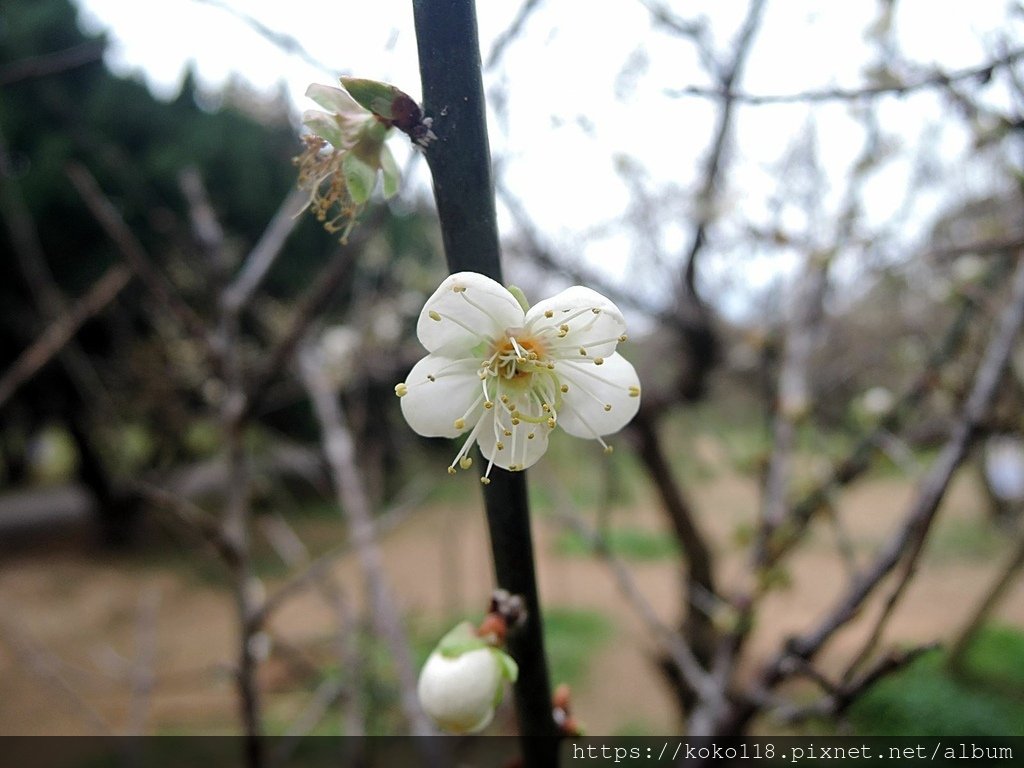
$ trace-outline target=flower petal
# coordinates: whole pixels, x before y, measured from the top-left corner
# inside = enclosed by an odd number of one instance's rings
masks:
[[[344,133],[333,116],[317,110],[308,110],[304,112],[302,122],[315,135],[324,139],[336,148],[343,148],[346,143]]]
[[[417,336],[428,352],[442,353],[452,357],[461,356],[483,343],[488,343],[503,335],[506,328],[523,326],[524,313],[514,296],[496,281],[474,272],[461,272],[449,276],[426,302],[417,324]]]
[[[483,457],[499,468],[521,470],[530,467],[540,459],[548,447],[548,435],[551,430],[546,423],[531,423],[523,420],[517,425],[513,425],[509,411],[501,405],[496,403],[494,408],[484,414],[485,421],[477,435],[477,441]],[[505,435],[506,430],[512,435]],[[497,447],[500,442],[502,449]]]
[[[305,95],[330,112],[341,114],[356,114],[369,112],[360,105],[344,90],[337,88],[314,83],[307,88]]]
[[[426,437],[456,437],[477,422],[483,404],[473,405],[479,398],[482,402],[482,391],[477,373],[479,363],[472,358],[454,359],[432,354],[420,360],[409,373],[405,383],[407,391],[401,398],[401,408],[406,421],[415,432]],[[466,425],[461,428],[455,426],[456,419],[465,419]]]
[[[558,411],[558,425],[571,435],[591,439],[619,431],[635,416],[639,407],[640,382],[633,366],[620,355],[614,354],[604,358],[603,364],[595,365],[593,361],[559,361],[556,368],[559,378],[568,387]]]
[[[355,204],[360,205],[366,203],[373,191],[376,181],[376,169],[367,164],[354,153],[347,153],[343,159],[342,168],[349,195]]]
[[[589,357],[603,357],[613,354],[619,339],[626,327],[622,313],[612,301],[593,290],[582,286],[573,286],[550,298],[535,304],[528,312],[526,318],[527,327],[534,333],[550,328],[550,351],[557,357],[580,355],[579,350],[584,347]],[[568,327],[568,332],[558,339],[558,331],[564,325]]]
[[[401,172],[393,155],[390,150],[386,145],[382,145],[379,156],[381,169],[383,173],[383,194],[385,199],[389,199],[395,195],[399,189],[401,181]]]

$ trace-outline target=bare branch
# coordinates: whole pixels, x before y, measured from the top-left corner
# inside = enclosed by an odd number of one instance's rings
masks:
[[[484,69],[489,70],[497,66],[508,47],[522,32],[529,17],[541,5],[541,0],[524,0],[516,16],[508,27],[496,38],[488,55],[485,60]]]
[[[118,295],[131,279],[131,274],[126,267],[118,265],[110,268],[69,311],[58,315],[56,319],[14,362],[0,378],[0,408],[4,405],[14,393],[64,348],[86,321],[98,314]]]
[[[287,196],[258,242],[246,259],[244,264],[232,283],[224,292],[223,301],[226,310],[237,314],[247,304],[256,290],[279,255],[284,244],[296,225],[298,215],[303,209],[308,199],[308,193],[295,189]]]
[[[972,79],[985,83],[997,70],[1009,67],[1024,58],[1024,48],[1018,48],[984,64],[948,73],[937,71],[911,82],[880,85],[857,88],[834,88],[804,91],[790,94],[770,94],[758,95],[739,92],[720,86],[713,88],[690,86],[666,91],[667,95],[675,97],[693,96],[711,99],[727,99],[744,105],[757,106],[776,104],[800,104],[871,99],[887,95],[901,97],[924,89],[942,87]]]
[[[104,194],[92,174],[82,164],[74,163],[68,167],[67,172],[69,177],[95,218],[124,257],[129,266],[163,307],[173,316],[196,338],[208,344],[206,324],[183,300],[168,280],[158,269],[115,207]]]
[[[791,657],[808,660],[814,656],[831,636],[854,617],[866,599],[898,563],[903,562],[904,570],[890,599],[894,604],[902,594],[921,552],[932,522],[953,475],[965,456],[970,443],[990,404],[1024,318],[1024,259],[1020,259],[1013,277],[1011,295],[978,367],[970,393],[948,440],[921,484],[900,528],[876,558],[874,565],[851,587],[814,631],[789,642],[786,648],[762,674],[761,685],[769,689],[786,677]]]
[[[321,428],[323,447],[330,464],[338,502],[350,525],[350,534],[368,586],[373,621],[382,638],[389,645],[399,679],[402,707],[410,724],[413,735],[431,735],[435,729],[420,708],[416,694],[416,672],[394,600],[387,583],[381,554],[375,538],[370,507],[355,460],[355,444],[346,426],[340,404],[311,350],[304,350],[298,357],[300,375],[312,402],[314,411]]]
[[[725,66],[719,79],[720,97],[720,107],[712,147],[706,160],[702,184],[697,196],[700,210],[692,241],[683,261],[685,265],[683,283],[688,296],[696,299],[698,295],[696,289],[696,261],[706,241],[707,231],[711,223],[714,196],[722,174],[725,145],[731,126],[734,100],[731,89],[741,76],[742,70],[753,43],[754,36],[759,25],[765,2],[761,0],[752,0],[735,46],[731,60]]]

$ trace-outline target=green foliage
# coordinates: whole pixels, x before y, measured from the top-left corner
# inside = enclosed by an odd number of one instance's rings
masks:
[[[980,634],[967,654],[965,676],[954,676],[944,667],[944,654],[938,651],[927,654],[906,669],[881,681],[850,709],[850,719],[859,734],[875,736],[1024,736],[1024,631],[1004,627],[987,629]]]

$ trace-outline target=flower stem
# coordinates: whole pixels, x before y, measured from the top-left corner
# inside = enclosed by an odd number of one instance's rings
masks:
[[[426,149],[450,272],[473,271],[502,282],[500,257],[474,0],[413,0],[425,113],[434,120],[433,129],[438,138]],[[542,633],[542,618],[537,592],[525,473],[493,469],[484,496],[498,586],[523,597],[529,610],[526,624],[509,636],[509,651],[519,665],[520,673],[514,690],[524,764],[539,768],[557,765],[557,730],[552,717],[551,690]]]

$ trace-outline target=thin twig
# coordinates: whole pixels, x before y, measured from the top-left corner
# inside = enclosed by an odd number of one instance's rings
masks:
[[[970,393],[945,445],[921,484],[900,528],[876,557],[873,566],[845,592],[813,631],[789,641],[781,652],[764,668],[753,689],[765,694],[790,675],[794,667],[794,659],[810,660],[835,633],[857,615],[865,601],[898,563],[906,566],[890,597],[894,606],[902,594],[920,555],[940,502],[945,494],[954,473],[964,458],[971,441],[993,398],[1024,318],[1024,258],[1018,264],[1012,280],[1011,295],[986,348],[974,378]],[[756,705],[748,701],[734,709],[729,718],[718,723],[723,732],[736,733],[755,714]]]
[[[381,552],[375,538],[370,505],[355,461],[356,449],[351,435],[346,426],[341,406],[312,351],[308,349],[300,352],[298,363],[300,375],[310,397],[316,418],[320,425],[323,448],[329,462],[339,505],[349,522],[350,534],[368,586],[373,621],[382,638],[390,648],[399,681],[402,708],[409,722],[413,735],[430,735],[436,731],[420,707],[416,694],[416,672],[394,599],[386,579]]]
[[[129,266],[163,307],[182,324],[189,333],[209,346],[206,324],[184,300],[152,261],[117,209],[104,194],[92,174],[81,164],[73,163],[66,169],[69,177],[95,218],[120,252]]]
[[[4,405],[14,393],[64,348],[86,321],[103,311],[108,304],[116,298],[131,279],[131,272],[124,266],[116,265],[109,268],[77,302],[65,313],[60,314],[14,362],[0,378],[0,408]]]
[[[718,100],[727,98],[734,102],[752,106],[779,104],[800,104],[871,99],[888,95],[901,97],[923,89],[948,86],[954,83],[972,79],[987,81],[995,71],[1012,65],[1024,57],[1024,48],[1019,48],[983,64],[947,73],[936,71],[915,81],[853,88],[833,88],[803,91],[789,94],[751,94],[739,92],[719,86],[711,88],[695,86],[666,90],[667,95],[675,97],[693,96]]]

